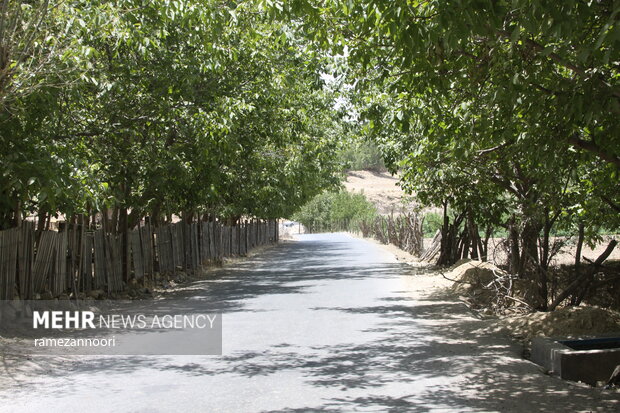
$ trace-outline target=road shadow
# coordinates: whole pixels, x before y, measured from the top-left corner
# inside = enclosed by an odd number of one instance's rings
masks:
[[[319,404],[269,411],[274,413],[376,411],[386,412],[477,411],[569,412],[586,410],[617,411],[618,394],[575,385],[543,374],[536,366],[520,357],[521,349],[517,342],[487,330],[487,322],[474,318],[463,303],[451,300],[443,291],[412,298],[403,290],[378,297],[373,303],[357,306],[332,305],[311,307],[308,312],[331,312],[335,315],[367,317],[380,321],[367,326],[368,340],[330,345],[315,345],[303,348],[285,341],[262,351],[239,351],[221,356],[198,356],[190,358],[162,357],[103,357],[76,359],[61,358],[29,361],[40,364],[36,374],[62,378],[63,388],[78,392],[81,384],[74,379],[75,373],[102,374],[131,373],[138,370],[164,371],[195,378],[233,375],[256,380],[291,371],[300,372],[305,384],[324,389],[326,395]],[[320,281],[378,279],[420,275],[404,264],[392,262],[367,262],[363,248],[351,255],[350,241],[308,237],[305,241],[283,244],[231,267],[215,272],[214,279],[192,283],[194,290],[175,293],[175,304],[161,300],[152,303],[152,307],[164,310],[231,312],[261,310],[247,305],[248,300],[267,295],[288,294],[301,296]],[[38,391],[36,381],[23,380],[10,384],[21,391]],[[41,392],[54,392],[52,387]]]

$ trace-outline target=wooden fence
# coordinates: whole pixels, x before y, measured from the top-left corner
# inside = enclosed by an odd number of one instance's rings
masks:
[[[406,214],[382,216],[377,217],[373,220],[359,222],[359,229],[363,237],[370,238],[374,238],[384,244],[392,244],[405,251],[417,257],[421,256],[424,250],[423,241],[423,219],[417,213],[406,213]]]
[[[337,232],[352,232],[359,233],[366,238],[374,238],[384,244],[392,244],[414,256],[419,257],[423,254],[424,250],[423,239],[423,218],[420,214],[413,212],[396,214],[393,213],[388,216],[380,215],[371,219],[361,220],[337,220],[325,222],[317,221],[304,222],[306,233]]]
[[[210,262],[218,261],[226,257],[246,255],[250,250],[258,246],[277,242],[279,237],[277,220],[253,220],[229,227],[219,222],[180,222],[156,227],[146,224],[128,232],[126,244],[120,235],[104,233],[102,229],[91,231],[80,225],[69,226],[58,231],[44,231],[37,234],[32,222],[26,222],[19,228],[0,231],[0,299],[8,300],[16,298],[33,299],[43,294],[52,297],[71,292],[84,293],[96,289],[101,289],[109,293],[123,291],[132,277],[137,281],[153,280],[156,275],[175,275],[178,271],[191,272]],[[127,259],[123,259],[125,250]]]

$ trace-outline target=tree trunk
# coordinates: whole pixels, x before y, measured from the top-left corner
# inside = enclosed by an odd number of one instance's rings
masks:
[[[129,256],[128,217],[128,211],[126,207],[120,207],[119,210],[118,227],[118,231],[121,237],[121,248],[122,246],[121,259],[123,271],[123,281],[127,282],[129,278],[130,272],[129,266],[130,264]]]
[[[543,301],[540,310],[545,311],[547,310],[548,296],[548,270],[550,258],[550,232],[553,225],[553,221],[549,219],[548,211],[545,215],[545,219],[541,249],[541,258],[538,270],[539,274],[539,278],[538,282],[539,286],[539,293]]]
[[[104,232],[104,234],[108,232],[110,227],[109,218],[109,211],[105,206],[102,210],[101,215],[101,225]]]
[[[140,210],[136,209],[132,209],[127,218],[127,226],[130,230],[138,226],[142,218]]]
[[[37,226],[36,227],[35,242],[38,247],[39,243],[42,233],[45,228],[45,226],[48,214],[44,210],[40,210],[38,214]]]
[[[440,255],[437,264],[440,265],[453,265],[461,256],[459,253],[459,248],[465,240],[461,237],[459,237],[459,229],[466,214],[462,213],[455,218],[452,224],[449,223],[449,219],[447,213],[447,203],[444,203],[444,225],[442,228],[442,236],[440,250]]]
[[[519,266],[519,277],[523,279],[528,278],[528,273],[533,275],[537,274],[538,293],[541,299],[541,303],[538,309],[542,311],[546,311],[547,307],[548,292],[547,285],[547,273],[540,263],[538,251],[538,237],[542,226],[536,222],[530,221],[526,221],[521,237],[522,243],[521,260]]]
[[[576,279],[560,294],[556,298],[549,307],[549,311],[553,311],[561,302],[576,292],[581,291],[582,288],[586,288],[595,274],[597,269],[609,256],[613,251],[617,244],[617,240],[612,240],[608,245],[606,249],[593,263],[593,267],[592,271],[582,275]]]
[[[540,264],[542,268],[547,269],[549,265],[550,257],[550,232],[552,228],[552,221],[549,219],[548,212],[545,217],[545,221],[543,229],[543,233],[541,249],[541,257]]]
[[[108,229],[111,233],[116,234],[118,233],[119,210],[119,206],[114,206],[112,211],[112,215],[110,223]]]
[[[157,200],[156,200],[151,212],[150,221],[152,225],[159,226],[160,222],[161,208],[161,201]]]
[[[19,227],[21,225],[22,221],[22,217],[21,204],[19,200],[19,198],[16,202],[16,205],[14,215],[14,223],[15,227]]]
[[[467,218],[467,223],[468,237],[470,241],[471,248],[471,252],[470,254],[471,258],[477,260],[481,259],[482,253],[482,243],[479,235],[478,228],[473,217],[473,214],[470,208]]]
[[[508,225],[509,237],[509,255],[508,259],[509,265],[509,272],[516,275],[519,271],[520,255],[520,248],[519,233],[517,229],[514,216],[513,216],[510,221]]]
[[[585,237],[585,228],[584,224],[580,221],[578,228],[578,238],[576,247],[575,262],[574,267],[575,279],[579,279],[581,275],[581,257],[584,239]],[[571,299],[571,305],[577,305],[578,295],[573,295]]]
[[[575,274],[579,275],[581,263],[581,257],[582,251],[585,235],[585,227],[583,223],[579,223],[578,232],[578,239],[576,247],[575,262]]]

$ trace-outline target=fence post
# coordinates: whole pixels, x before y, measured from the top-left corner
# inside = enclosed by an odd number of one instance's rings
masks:
[[[250,249],[249,246],[249,238],[250,228],[249,223],[246,219],[245,224],[245,233],[244,237],[245,247],[245,251],[246,255],[248,254]]]

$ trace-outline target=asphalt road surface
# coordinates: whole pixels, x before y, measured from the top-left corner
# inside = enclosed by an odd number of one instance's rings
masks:
[[[421,271],[397,262],[391,254],[371,243],[342,234],[300,235],[297,241],[278,245],[242,262],[214,272],[211,279],[197,282],[172,295],[204,310],[223,312],[223,356],[108,356],[34,357],[31,361],[5,358],[0,370],[0,412],[354,412],[517,411],[530,412],[619,411],[617,394],[575,385],[543,374],[535,365],[521,358],[521,349],[513,340],[484,330],[485,322],[476,318],[463,304],[423,287]],[[161,310],[167,309],[168,298],[151,304]]]

